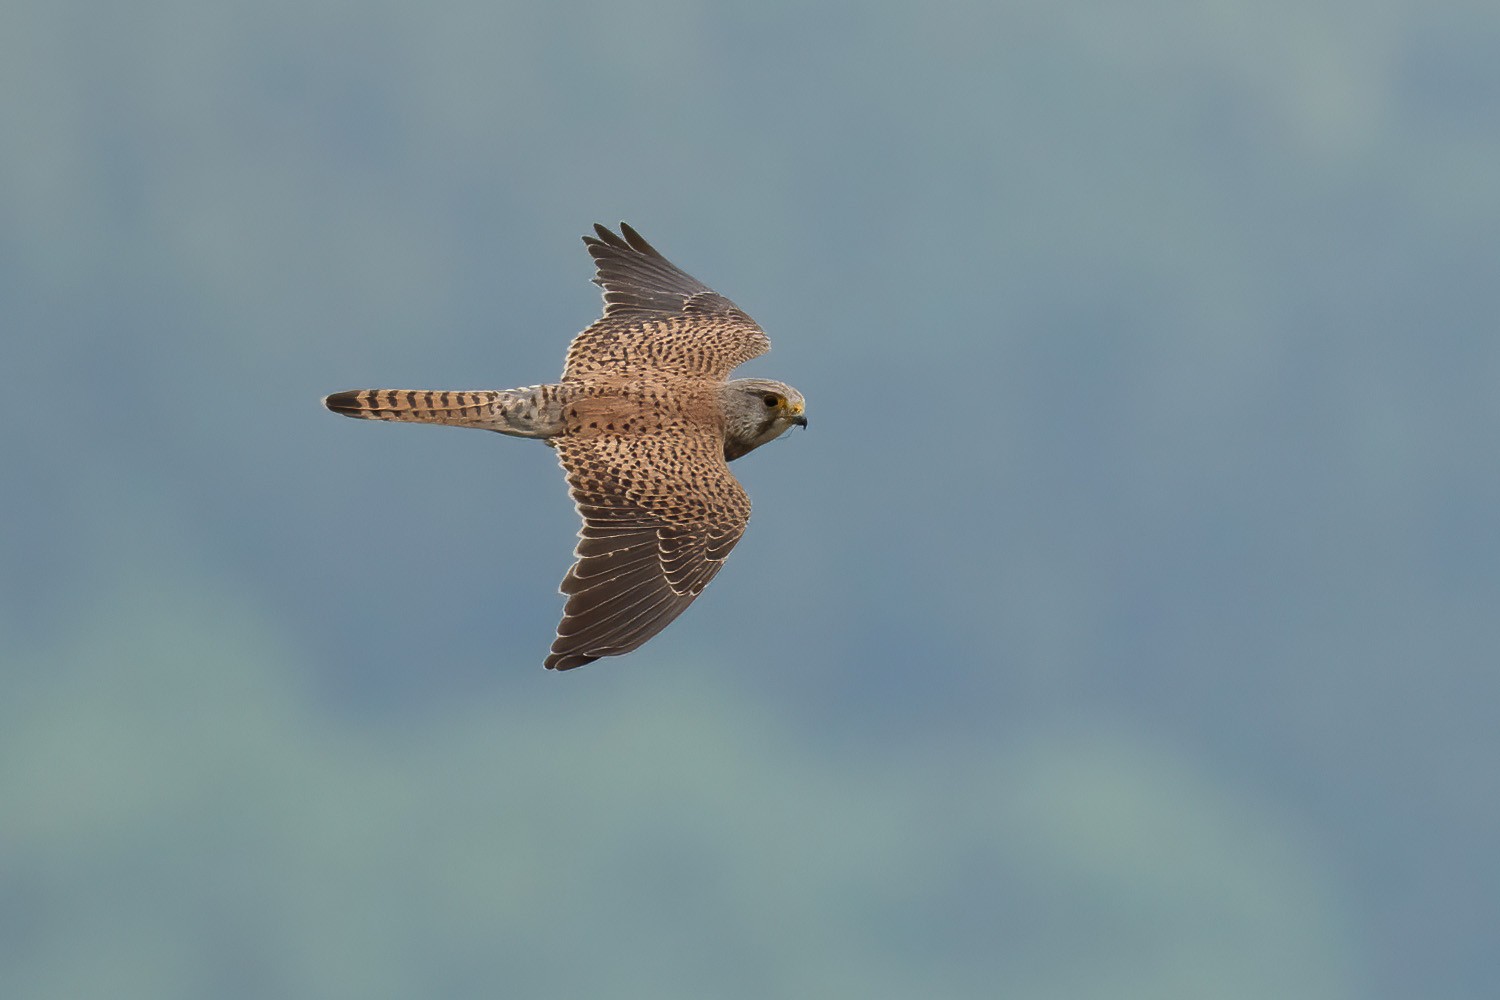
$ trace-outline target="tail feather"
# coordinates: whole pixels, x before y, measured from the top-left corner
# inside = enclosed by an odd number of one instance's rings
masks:
[[[507,425],[503,411],[511,393],[504,391],[437,391],[365,389],[340,392],[325,397],[324,404],[331,411],[355,418],[499,429]]]
[[[519,389],[470,391],[433,391],[369,389],[340,392],[325,397],[324,404],[331,411],[355,418],[480,428],[520,437],[547,439],[563,430],[565,393],[560,385],[537,385]]]

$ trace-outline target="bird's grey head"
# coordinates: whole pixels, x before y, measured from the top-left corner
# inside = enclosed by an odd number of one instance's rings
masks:
[[[726,421],[725,460],[733,460],[778,437],[793,426],[807,427],[804,398],[796,389],[775,380],[747,378],[728,381],[720,391]]]

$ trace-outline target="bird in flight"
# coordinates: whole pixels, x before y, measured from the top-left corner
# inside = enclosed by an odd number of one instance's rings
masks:
[[[556,451],[582,523],[573,563],[559,587],[568,600],[545,666],[560,671],[637,649],[682,613],[717,573],[747,526],[752,505],[727,464],[795,427],[806,427],[805,402],[798,390],[775,380],[727,377],[737,366],[770,350],[764,330],[733,303],[673,265],[628,225],[621,223],[619,235],[600,225],[583,240],[597,267],[594,282],[603,288],[604,315],[572,340],[560,382],[504,390],[448,391],[369,389],[333,393],[322,401],[329,410],[356,418],[471,427],[542,440]]]

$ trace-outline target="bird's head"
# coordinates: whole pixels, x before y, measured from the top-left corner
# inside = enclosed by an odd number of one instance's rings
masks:
[[[804,398],[796,389],[775,380],[747,378],[728,381],[721,390],[721,398],[726,421],[725,460],[733,460],[778,437],[793,426],[807,427]]]

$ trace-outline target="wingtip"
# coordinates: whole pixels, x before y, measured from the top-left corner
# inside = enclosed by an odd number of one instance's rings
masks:
[[[622,220],[619,225],[620,231],[629,247],[637,252],[652,256],[661,256],[658,252],[640,233]]]
[[[630,243],[620,235],[601,223],[593,223],[594,235],[587,235],[583,237],[584,242],[592,248],[603,246],[618,249],[631,249]],[[622,223],[622,228],[629,232],[633,231]]]
[[[594,235],[583,235],[582,240],[592,253],[607,248],[618,250],[626,250],[648,255],[659,255],[653,246],[641,236],[637,230],[622,220],[618,225],[618,232],[612,230],[601,223],[593,223]]]
[[[599,657],[576,654],[563,654],[553,653],[546,658],[543,665],[546,669],[560,672],[569,670],[595,661]]]

